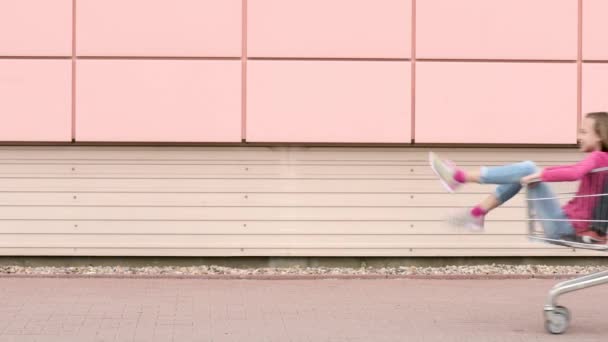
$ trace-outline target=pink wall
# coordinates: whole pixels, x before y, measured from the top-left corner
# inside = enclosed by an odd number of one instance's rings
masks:
[[[77,114],[75,122],[77,141],[166,141],[181,142],[204,141],[227,142],[239,141],[241,136],[241,62],[232,60],[90,60],[79,61],[76,77],[77,90],[76,94]]]
[[[577,60],[578,2],[575,0],[418,0],[416,13],[417,25],[416,30],[417,36],[416,57],[438,59],[496,59],[572,60]]]
[[[67,141],[71,139],[71,64],[70,60],[28,59],[0,59],[0,136],[3,141]]]
[[[584,0],[583,3],[582,14],[584,19],[582,24],[582,30],[584,37],[582,46],[583,50],[583,56],[585,60],[608,61],[608,31],[606,23],[606,15],[608,12],[608,1],[604,0]]]
[[[252,57],[310,58],[411,58],[412,27],[411,22],[412,4],[411,0],[289,0],[248,0],[248,9],[247,56]]]
[[[267,142],[411,143],[475,143],[568,144],[576,142],[576,124],[582,112],[608,110],[608,41],[605,22],[608,0],[146,0],[0,0],[0,137],[0,141],[181,142]]]
[[[107,56],[200,57],[241,57],[242,11],[242,0],[83,0],[77,0],[76,13],[77,22],[76,31],[76,51],[79,56]]]
[[[406,143],[411,141],[411,122],[408,114],[411,108],[408,96],[403,95],[410,93],[411,83],[408,76],[411,70],[410,63],[403,61],[396,62],[378,61],[281,61],[255,60],[248,63],[247,88],[248,92],[247,115],[247,139],[253,141],[282,142],[287,141],[358,142]]]
[[[423,143],[443,142],[458,143],[539,143],[556,144],[576,141],[577,111],[576,88],[577,72],[575,63],[508,63],[504,62],[488,63],[466,62],[417,62],[416,109],[419,114],[416,118],[416,140]],[[466,79],[466,87],[461,85]]]
[[[72,29],[73,23],[72,0],[2,0],[0,4],[0,56],[72,56]]]

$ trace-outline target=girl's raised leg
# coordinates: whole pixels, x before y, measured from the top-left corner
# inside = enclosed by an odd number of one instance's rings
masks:
[[[483,230],[485,215],[492,210],[506,202],[518,193],[522,188],[520,182],[523,177],[536,173],[538,170],[537,166],[532,162],[528,161],[500,166],[490,167],[481,167],[475,170],[466,170],[459,168],[452,163],[441,159],[435,154],[431,152],[429,156],[429,161],[433,170],[448,191],[453,192],[465,183],[493,184],[499,185],[494,192],[473,207],[454,214],[448,219],[453,225],[462,226],[477,231]]]

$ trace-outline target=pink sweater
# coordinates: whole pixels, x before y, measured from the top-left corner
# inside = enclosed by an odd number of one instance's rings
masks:
[[[608,153],[599,151],[595,151],[588,154],[584,160],[572,165],[558,166],[545,168],[541,174],[541,181],[548,182],[575,181],[580,180],[580,184],[576,196],[589,195],[603,193],[604,179],[608,174],[608,172],[595,173],[590,173],[591,170],[603,167],[608,167]],[[581,222],[575,220],[590,220],[592,216],[594,207],[599,197],[575,197],[562,207],[565,215],[573,221],[572,224],[577,233],[587,230],[589,225],[588,222]]]

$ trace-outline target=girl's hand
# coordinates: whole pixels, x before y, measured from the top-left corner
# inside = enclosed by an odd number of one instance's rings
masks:
[[[541,181],[540,180],[541,173],[539,172],[532,174],[521,178],[520,181],[521,185],[524,186],[533,186],[537,183]]]

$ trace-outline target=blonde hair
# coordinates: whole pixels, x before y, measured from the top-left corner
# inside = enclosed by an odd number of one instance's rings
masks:
[[[585,117],[589,118],[594,120],[594,130],[596,134],[600,137],[601,143],[601,150],[608,153],[608,112],[592,112],[586,114]]]

